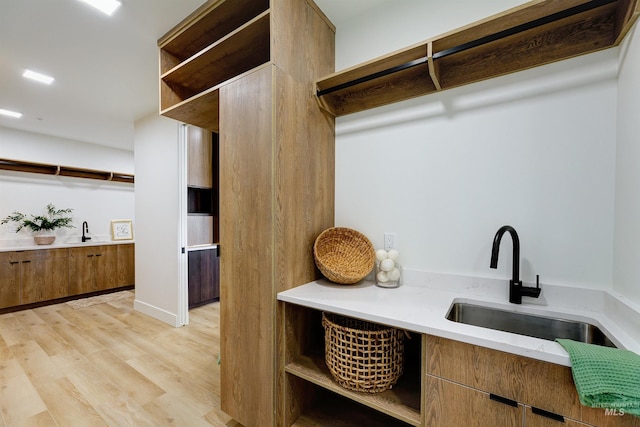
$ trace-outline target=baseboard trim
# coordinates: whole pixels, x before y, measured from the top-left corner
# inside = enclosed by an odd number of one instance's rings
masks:
[[[183,325],[179,324],[177,315],[172,313],[139,300],[135,298],[134,303],[134,310],[135,310],[175,327],[180,327]]]

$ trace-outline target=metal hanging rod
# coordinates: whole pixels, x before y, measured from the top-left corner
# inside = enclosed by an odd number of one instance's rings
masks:
[[[444,57],[486,44],[562,19],[619,1],[617,0],[592,0],[592,1],[522,24],[513,27],[460,45],[437,52],[432,55],[433,60],[444,58]],[[385,76],[424,64],[428,62],[428,57],[424,57],[347,82],[318,91],[316,93],[318,97],[341,90]]]

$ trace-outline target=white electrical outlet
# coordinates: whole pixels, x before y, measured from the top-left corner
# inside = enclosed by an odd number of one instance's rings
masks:
[[[384,236],[384,249],[387,250],[394,249],[396,233],[385,233]]]

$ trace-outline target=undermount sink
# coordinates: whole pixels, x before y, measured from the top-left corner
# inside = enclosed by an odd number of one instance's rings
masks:
[[[548,340],[559,338],[571,339],[575,341],[616,348],[616,346],[605,334],[601,329],[594,325],[586,322],[522,313],[468,303],[454,302],[450,308],[446,318],[451,321]]]

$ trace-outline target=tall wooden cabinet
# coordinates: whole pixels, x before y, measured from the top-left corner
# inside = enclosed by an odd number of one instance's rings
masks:
[[[334,70],[334,27],[311,0],[219,0],[208,2],[159,40],[161,63],[161,114],[217,132],[220,136],[220,201],[221,363],[221,404],[223,410],[247,427],[282,425],[282,392],[284,373],[280,368],[282,307],[276,304],[276,293],[319,278],[312,256],[312,244],[320,232],[334,224],[334,120],[318,107],[313,92],[313,82]]]

